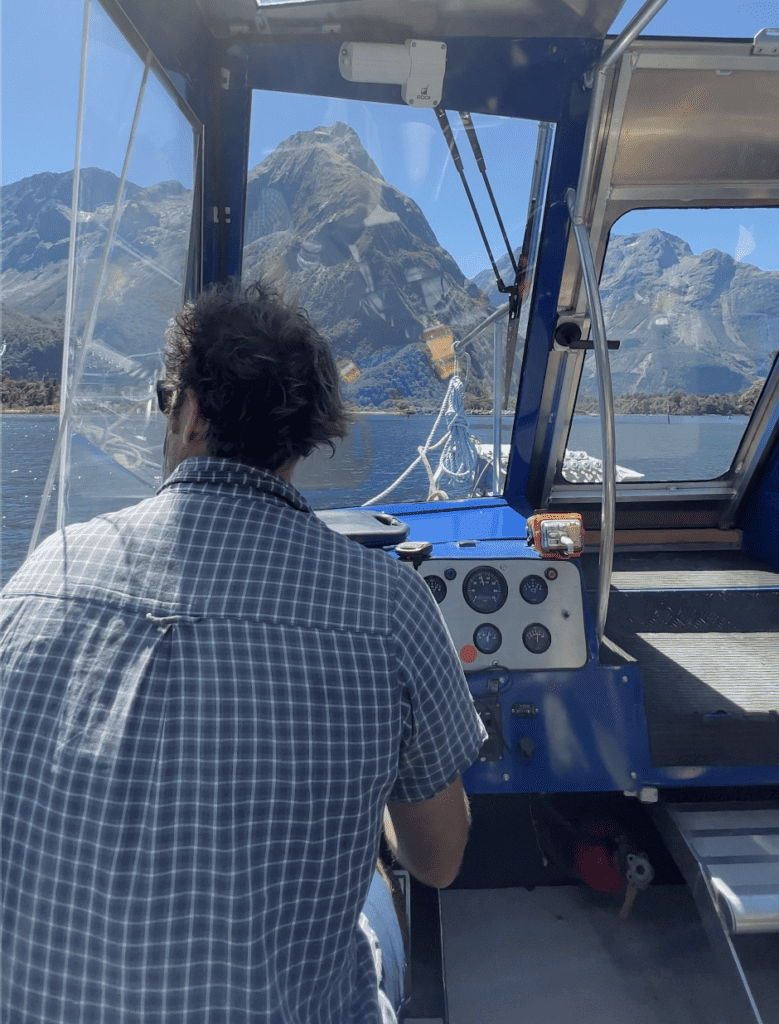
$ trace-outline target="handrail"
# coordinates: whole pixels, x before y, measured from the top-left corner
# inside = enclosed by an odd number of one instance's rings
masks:
[[[618,60],[627,48],[665,4],[668,0],[648,0],[604,53],[593,70],[595,74],[604,71]]]
[[[452,351],[457,355],[463,347],[481,333],[488,326],[508,313],[510,303],[506,302],[485,318],[479,325],[472,330],[463,338],[455,341],[452,345]]]
[[[616,476],[615,434],[612,387],[605,325],[590,240],[583,220],[575,215],[577,197],[574,189],[569,188],[565,195],[575,235],[593,330],[599,395],[602,444],[602,488],[601,535],[596,623],[596,632],[598,643],[602,641],[607,615],[613,558],[616,502],[615,498]]]
[[[496,497],[502,493],[501,482],[502,468],[501,464],[502,430],[502,406],[504,363],[503,358],[502,335],[498,320],[494,324],[493,365],[493,450],[492,465],[493,471],[492,492]]]
[[[603,101],[607,72],[659,10],[664,6],[667,0],[648,0],[644,5],[601,57],[600,61],[584,76],[585,85],[593,89],[590,105],[590,115],[586,133],[582,161],[576,191],[577,202],[576,209],[576,218],[580,220],[584,217],[590,194],[591,178],[595,162],[595,156],[600,124],[599,116]]]

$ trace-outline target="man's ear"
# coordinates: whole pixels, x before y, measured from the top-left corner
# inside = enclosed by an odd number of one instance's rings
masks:
[[[182,436],[188,442],[193,444],[206,443],[209,426],[209,422],[203,416],[200,410],[199,398],[193,390],[187,388],[184,404],[182,410]]]

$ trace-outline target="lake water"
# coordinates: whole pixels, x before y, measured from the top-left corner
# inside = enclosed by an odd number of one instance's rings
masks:
[[[316,508],[357,506],[386,488],[417,456],[417,446],[425,443],[436,417],[422,414],[410,417],[366,416],[358,419],[350,436],[331,460],[326,453],[317,453],[297,471],[293,481]],[[709,479],[727,471],[748,418],[617,416],[617,462],[654,480]],[[43,415],[5,415],[0,417],[2,448],[2,583],[7,581],[26,556],[58,430],[58,417]],[[70,520],[82,522],[97,514],[122,508],[152,495],[155,490],[110,460],[95,458],[74,446],[69,501]],[[599,418],[576,416],[568,448],[587,451],[592,456],[601,457]],[[427,495],[427,474],[420,465],[386,501],[419,500]],[[471,417],[469,430],[482,441],[492,442],[492,417]],[[54,501],[50,501],[41,537],[53,531],[55,520]],[[159,464],[162,420],[149,452],[154,464]],[[504,444],[510,439],[511,421],[504,419]],[[458,497],[456,487],[444,485],[452,497]],[[437,453],[432,453],[431,464],[437,465]]]

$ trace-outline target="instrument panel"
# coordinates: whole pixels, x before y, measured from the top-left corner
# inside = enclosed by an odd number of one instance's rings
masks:
[[[427,559],[418,568],[439,606],[466,671],[481,671],[498,665],[513,671],[579,669],[588,661],[581,578],[577,565],[562,560],[496,559]]]

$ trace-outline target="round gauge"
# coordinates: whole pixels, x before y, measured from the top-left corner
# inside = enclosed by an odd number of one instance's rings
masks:
[[[497,611],[506,601],[508,594],[508,586],[504,577],[500,572],[487,566],[482,566],[469,571],[463,583],[463,592],[465,600],[471,608],[480,613],[491,613]]]
[[[484,623],[477,628],[474,633],[473,640],[474,644],[479,651],[486,654],[494,654],[502,644],[502,636],[498,628],[493,625],[488,623]]]
[[[522,637],[525,647],[532,653],[539,654],[543,653],[550,647],[552,638],[550,632],[544,625],[537,623],[532,623],[524,629]]]
[[[443,579],[435,575],[429,575],[424,578],[435,600],[439,604],[443,601],[447,594],[447,587]]]
[[[520,582],[520,593],[524,600],[531,604],[539,604],[543,602],[548,595],[548,586],[545,580],[541,577],[537,575],[528,575]]]

